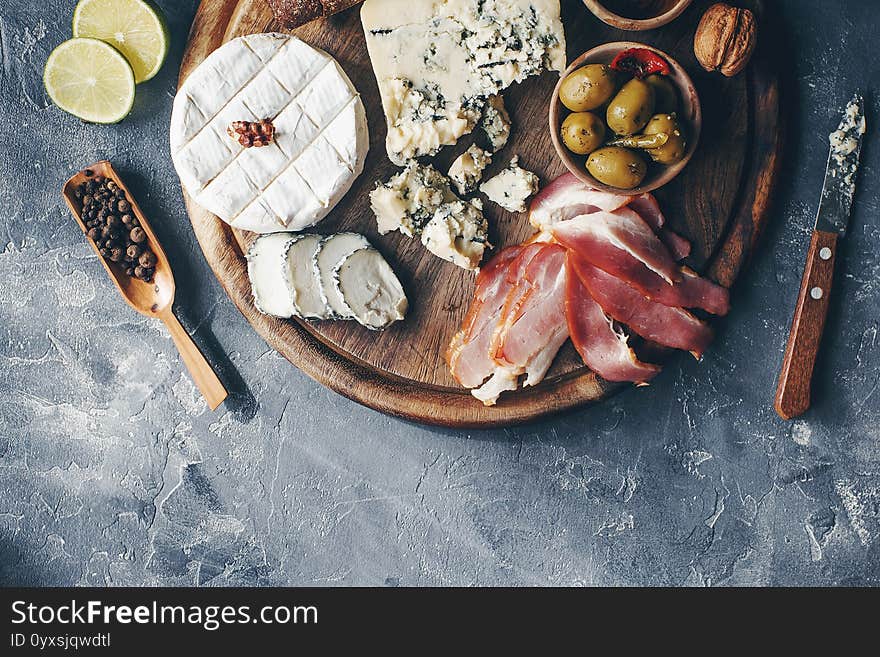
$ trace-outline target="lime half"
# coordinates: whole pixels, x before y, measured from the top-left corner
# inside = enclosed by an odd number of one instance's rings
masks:
[[[73,21],[73,37],[87,37],[105,41],[123,53],[131,65],[137,84],[152,79],[162,67],[169,49],[169,33],[164,17],[150,4],[142,0],[80,0],[74,12]]]
[[[85,121],[104,124],[117,123],[129,114],[133,106],[135,95],[135,78],[131,67],[125,57],[113,47],[99,40],[83,38],[75,38],[60,44],[50,55],[44,71],[44,84],[51,99],[59,107]]]

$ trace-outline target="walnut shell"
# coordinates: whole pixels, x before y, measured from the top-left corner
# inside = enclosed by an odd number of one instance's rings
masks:
[[[754,16],[751,10],[733,7],[719,2],[708,9],[701,20],[696,32],[694,43],[694,49],[697,59],[707,71],[719,71],[727,77],[735,76],[745,69],[754,51],[757,41],[757,30]]]

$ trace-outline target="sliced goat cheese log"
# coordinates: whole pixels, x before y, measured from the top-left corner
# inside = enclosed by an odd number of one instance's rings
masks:
[[[384,328],[396,321],[403,319],[408,309],[408,301],[401,285],[393,271],[380,253],[372,248],[365,248],[354,252],[342,261],[335,273],[336,285],[340,295],[353,316],[361,324],[368,328],[376,330]]]
[[[464,195],[469,194],[475,191],[485,169],[491,164],[492,158],[491,154],[474,144],[454,161],[449,170],[448,174],[450,179],[455,184],[459,194]]]
[[[498,94],[489,98],[479,125],[480,131],[487,142],[492,153],[497,153],[507,144],[511,131],[511,119],[506,109],[502,95]]]
[[[296,239],[287,233],[276,233],[262,236],[253,243],[247,254],[248,273],[255,305],[260,312],[280,318],[290,318],[297,313],[290,292],[290,270],[287,265],[287,252]]]
[[[511,212],[525,212],[527,199],[539,190],[539,179],[537,175],[518,166],[518,156],[516,155],[511,161],[506,169],[480,186],[480,190],[492,201]]]
[[[309,319],[323,319],[329,317],[331,312],[324,294],[316,262],[317,255],[322,241],[322,236],[307,234],[296,237],[294,243],[289,246],[287,253],[287,268],[289,272],[289,288],[298,316]]]
[[[363,235],[347,232],[332,235],[323,239],[320,244],[315,257],[320,283],[324,298],[333,318],[352,319],[354,315],[342,297],[335,283],[335,273],[338,266],[350,255],[358,250],[370,247],[370,243]]]
[[[360,97],[347,76],[331,56],[292,36],[280,34],[255,34],[231,40],[213,53],[185,80],[175,99],[171,122],[171,155],[184,188],[197,203],[236,228],[262,233],[300,230],[319,222],[342,198],[363,169],[369,144],[366,116]],[[275,131],[272,140],[263,147],[246,147],[226,132],[235,121],[256,122],[270,120]]]
[[[454,144],[463,135],[472,131],[480,119],[487,99],[513,84],[545,70],[564,71],[566,66],[565,41],[558,0],[366,0],[360,11],[370,59],[378,84],[388,127],[386,145],[390,160],[399,165],[412,158],[435,154],[442,146]]]
[[[444,204],[440,207],[422,231],[421,240],[424,246],[433,254],[458,266],[468,270],[478,271],[485,250],[488,245],[488,224],[482,213],[482,203],[478,198],[470,202],[460,200]]]

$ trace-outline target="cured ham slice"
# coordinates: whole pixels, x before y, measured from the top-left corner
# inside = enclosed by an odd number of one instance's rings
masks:
[[[640,362],[628,343],[628,337],[614,328],[612,321],[593,298],[570,264],[572,257],[570,253],[567,262],[567,275],[565,309],[568,327],[573,344],[587,366],[594,372],[608,381],[623,382],[646,383],[662,370],[659,366]]]
[[[633,200],[631,196],[618,195],[591,189],[569,172],[558,177],[539,192],[530,205],[530,221],[537,229],[544,230],[559,222],[581,215],[599,211],[612,212],[629,204]]]
[[[682,277],[679,268],[665,246],[646,223],[633,211],[626,209],[620,209],[614,213],[600,212],[579,216],[556,224],[550,229],[556,241],[568,248],[583,254],[589,254],[594,251],[614,247],[627,253],[671,284]]]
[[[689,308],[698,308],[717,315],[726,315],[729,311],[729,293],[726,289],[696,275],[693,271],[682,267],[678,267],[678,279],[671,285],[658,274],[647,267],[629,252],[589,236],[580,238],[581,247],[576,250],[579,257],[608,273],[622,280],[651,300],[667,306]],[[559,241],[568,246],[567,237]]]
[[[634,332],[647,339],[662,345],[690,352],[699,359],[713,338],[710,327],[682,308],[670,307],[651,301],[619,279],[590,264],[580,257],[574,256],[571,263],[573,269],[583,282],[590,294],[608,315],[627,326]]]
[[[514,246],[503,250],[482,267],[476,281],[475,298],[464,320],[461,330],[453,337],[446,354],[451,372],[458,382],[466,388],[474,388],[481,384],[495,371],[496,363],[489,356],[490,343],[506,299],[512,288],[516,286],[517,280],[511,280],[508,273],[511,263],[518,258],[527,247],[523,246]]]
[[[637,213],[657,234],[669,250],[675,260],[681,260],[689,256],[691,251],[691,243],[670,229],[666,224],[665,216],[662,212],[656,199],[652,194],[647,193],[632,198],[627,207]]]
[[[515,389],[519,376],[526,375],[524,386],[534,386],[543,379],[557,353],[568,337],[568,329],[564,311],[566,270],[565,265],[566,251],[557,245],[536,243],[528,246],[537,251],[530,257],[526,251],[509,267],[509,276],[522,267],[523,261],[528,260],[516,286],[509,293],[497,328],[492,338],[489,352],[496,362],[495,371],[485,384],[471,393],[487,405],[493,405],[502,391]]]

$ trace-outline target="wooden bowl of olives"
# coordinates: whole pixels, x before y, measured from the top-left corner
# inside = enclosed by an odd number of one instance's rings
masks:
[[[693,0],[584,0],[584,4],[598,18],[608,25],[624,30],[633,31],[653,30],[663,26],[675,19],[687,9]]]
[[[599,46],[578,57],[567,69],[556,86],[550,106],[549,123],[554,147],[565,165],[581,181],[595,189],[626,195],[638,195],[652,191],[668,183],[682,171],[696,150],[702,123],[701,105],[693,82],[681,66],[667,54],[644,44],[629,42],[614,42]]]

